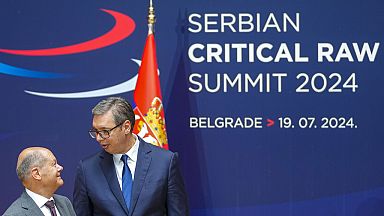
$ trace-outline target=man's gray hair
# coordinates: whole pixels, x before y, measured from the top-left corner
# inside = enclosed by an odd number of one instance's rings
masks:
[[[16,170],[18,178],[22,181],[26,180],[29,176],[30,175],[28,175],[32,167],[38,166],[39,167],[43,167],[47,159],[42,153],[41,151],[34,151],[30,153],[24,158],[24,160],[17,166]]]
[[[116,125],[123,123],[125,120],[129,120],[131,125],[131,132],[132,132],[135,122],[135,115],[131,106],[130,103],[123,98],[119,97],[109,97],[105,99],[104,99],[97,104],[92,110],[92,114],[95,115],[100,115],[104,114],[110,110],[111,110],[113,115],[114,119]]]

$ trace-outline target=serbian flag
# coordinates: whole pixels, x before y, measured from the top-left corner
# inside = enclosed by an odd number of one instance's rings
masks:
[[[163,148],[168,149],[168,144],[167,137],[164,114],[164,109],[162,100],[156,55],[156,46],[153,32],[150,28],[146,41],[141,64],[136,85],[134,92],[134,100],[137,106],[134,108],[135,118],[135,124],[133,132],[142,138],[147,142]]]

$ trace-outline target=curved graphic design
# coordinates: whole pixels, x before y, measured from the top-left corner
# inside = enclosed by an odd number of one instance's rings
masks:
[[[0,64],[0,73],[16,76],[22,77],[35,78],[43,78],[47,79],[64,78],[70,77],[72,75],[56,73],[48,72],[42,72],[36,71],[20,68],[5,64],[1,63]]]
[[[128,80],[122,83],[110,87],[88,91],[79,92],[65,93],[49,93],[37,92],[25,90],[26,93],[34,95],[43,97],[60,98],[86,98],[97,97],[113,95],[128,92],[134,90],[135,88],[138,75],[136,74],[135,76]],[[141,61],[136,59],[130,59],[133,61],[140,67],[141,63]],[[158,70],[158,74],[160,74],[160,71]]]
[[[115,24],[113,28],[108,32],[101,36],[91,40],[77,44],[61,47],[44,49],[30,50],[20,50],[4,49],[0,49],[0,52],[17,55],[32,56],[48,56],[65,55],[78,53],[90,51],[105,47],[111,45],[128,37],[134,31],[135,27],[135,23],[133,19],[128,16],[118,12],[110,10],[102,9],[101,10],[113,16],[115,20]]]

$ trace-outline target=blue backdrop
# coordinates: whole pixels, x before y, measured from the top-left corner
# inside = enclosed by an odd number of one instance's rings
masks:
[[[382,45],[384,33],[383,4],[380,0],[318,1],[241,1],[217,0],[203,1],[168,0],[154,1],[157,18],[155,38],[170,150],[179,152],[192,215],[223,215],[306,216],[310,215],[371,216],[384,215],[384,191],[383,98],[384,67]],[[146,20],[148,5],[145,1],[103,1],[99,0],[67,1],[37,0],[33,1],[1,0],[0,5],[0,91],[2,120],[0,126],[1,165],[0,212],[4,211],[21,193],[22,187],[15,173],[16,160],[21,149],[30,146],[45,146],[51,149],[64,169],[62,174],[65,184],[56,192],[72,198],[75,169],[79,160],[100,150],[99,146],[87,133],[91,126],[91,108],[104,96],[87,98],[64,98],[37,96],[24,91],[57,93],[82,92],[109,87],[128,81],[137,74],[138,66],[132,59],[140,59],[147,34]],[[294,43],[301,44],[301,55],[309,58],[308,62],[289,62],[286,58],[276,62],[248,61],[248,49],[243,51],[243,60],[238,62],[233,49],[228,62],[194,62],[187,52],[193,44],[202,44],[206,48],[194,50],[195,57],[206,57],[207,44],[218,44],[224,48],[224,44],[254,44],[255,48],[262,43],[270,43],[275,48],[263,50],[262,55],[275,57],[280,44],[285,43],[294,57]],[[115,18],[101,9],[111,10],[133,19],[135,27],[131,35],[108,45],[78,53],[72,49],[67,55],[35,56],[8,53],[3,49],[20,50],[37,50],[67,46],[86,42],[105,34],[115,25]],[[254,81],[259,74],[285,73],[286,77],[282,80],[282,90],[278,93],[276,82],[271,82],[271,92],[260,92],[258,87],[250,87],[247,92],[238,90],[238,84],[223,91],[223,77],[220,91],[212,93],[204,89],[198,92],[190,91],[197,88],[196,82],[203,83],[204,78],[191,80],[191,73],[209,77],[208,86],[215,88],[218,75],[227,74],[232,81],[248,73]],[[219,117],[238,119],[262,117],[261,128],[191,128],[190,117],[208,117],[212,122]],[[261,31],[239,32],[240,13],[252,15],[255,20],[260,13]],[[318,61],[318,43],[330,43],[334,49],[332,58],[342,57],[339,62]],[[293,19],[298,12],[300,29],[296,30],[289,24],[286,32],[277,30],[276,25],[283,26],[283,12]],[[361,48],[365,42],[371,51],[371,61],[367,55],[358,62],[353,42]],[[330,88],[338,78],[328,78],[333,73],[340,75],[340,92],[328,92]],[[349,86],[343,86],[353,73],[357,87],[354,92]],[[308,75],[307,92],[296,92],[299,85],[303,82]],[[133,102],[133,92],[128,89],[119,95]],[[233,29],[227,26],[222,33],[220,24],[233,21]],[[353,62],[345,48],[339,51],[343,43],[347,43]],[[347,120],[353,119],[353,124],[342,125],[343,117]],[[202,25],[202,30],[196,33],[188,29],[198,29],[197,22]],[[324,92],[313,91],[324,86],[328,82]],[[312,126],[306,125],[312,118],[316,118]],[[267,126],[268,119],[273,120],[275,125]],[[201,18],[189,18],[193,14],[200,14]],[[374,44],[379,44],[375,53]],[[269,18],[271,12],[276,19]],[[325,123],[333,117],[329,124]]]

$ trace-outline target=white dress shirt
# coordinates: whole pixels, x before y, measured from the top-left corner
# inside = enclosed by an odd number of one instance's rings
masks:
[[[26,193],[30,196],[40,209],[44,215],[45,216],[51,216],[50,210],[49,209],[45,204],[47,201],[52,200],[54,201],[53,197],[52,197],[48,199],[42,196],[31,191],[26,188]],[[55,208],[57,216],[61,216],[56,206],[56,204],[55,203]]]
[[[128,160],[128,166],[131,172],[132,177],[132,181],[133,183],[135,171],[137,159],[139,144],[139,142],[138,138],[134,133],[133,135],[135,139],[136,140],[134,144],[131,148],[127,153],[125,153],[128,157],[127,162]],[[122,191],[122,175],[123,171],[124,163],[121,159],[121,156],[124,154],[113,154],[113,159],[115,167],[116,173],[120,188]]]

